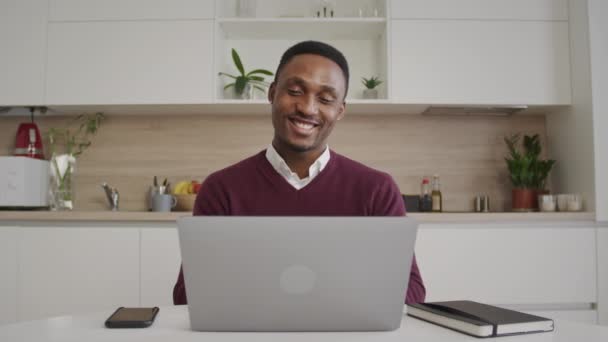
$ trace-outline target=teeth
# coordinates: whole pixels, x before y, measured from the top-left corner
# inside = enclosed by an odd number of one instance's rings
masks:
[[[297,121],[294,121],[295,125],[301,128],[306,129],[312,129],[314,126],[311,124],[301,122]]]

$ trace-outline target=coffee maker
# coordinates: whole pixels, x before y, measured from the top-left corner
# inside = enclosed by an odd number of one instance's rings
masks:
[[[21,123],[18,128],[16,138],[14,156],[22,156],[40,159],[44,159],[44,155],[42,141],[39,129],[34,122],[34,115],[35,107],[30,107],[30,122]]]

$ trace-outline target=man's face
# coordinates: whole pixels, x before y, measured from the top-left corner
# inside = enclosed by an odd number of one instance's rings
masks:
[[[275,133],[273,143],[278,150],[298,152],[319,151],[325,148],[326,142],[334,126],[335,122],[343,117],[345,108],[344,97],[346,89],[345,79],[341,69],[336,63],[329,59],[321,56],[310,54],[302,54],[294,57],[280,70],[279,77],[270,87],[268,98],[272,105],[272,117]]]

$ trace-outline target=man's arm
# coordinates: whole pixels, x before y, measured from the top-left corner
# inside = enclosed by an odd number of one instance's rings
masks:
[[[381,186],[380,185],[372,198],[372,216],[405,216],[406,212],[402,197],[398,187],[392,178],[387,174],[386,179]],[[424,302],[426,294],[426,290],[418,267],[415,254],[412,261],[408,286],[405,298],[405,303],[408,304],[420,302]]]
[[[193,211],[193,216],[212,215],[227,215],[228,211],[228,203],[221,198],[223,198],[220,183],[214,181],[214,177],[210,176],[205,181],[201,187],[196,199]],[[180,266],[178,278],[173,290],[173,299],[174,305],[183,305],[187,304],[187,300],[186,291],[183,273],[183,267]]]

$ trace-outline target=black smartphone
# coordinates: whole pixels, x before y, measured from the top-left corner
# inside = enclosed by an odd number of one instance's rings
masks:
[[[159,311],[159,307],[147,308],[134,308],[120,307],[105,321],[105,326],[109,328],[144,328],[150,326],[154,321]]]

